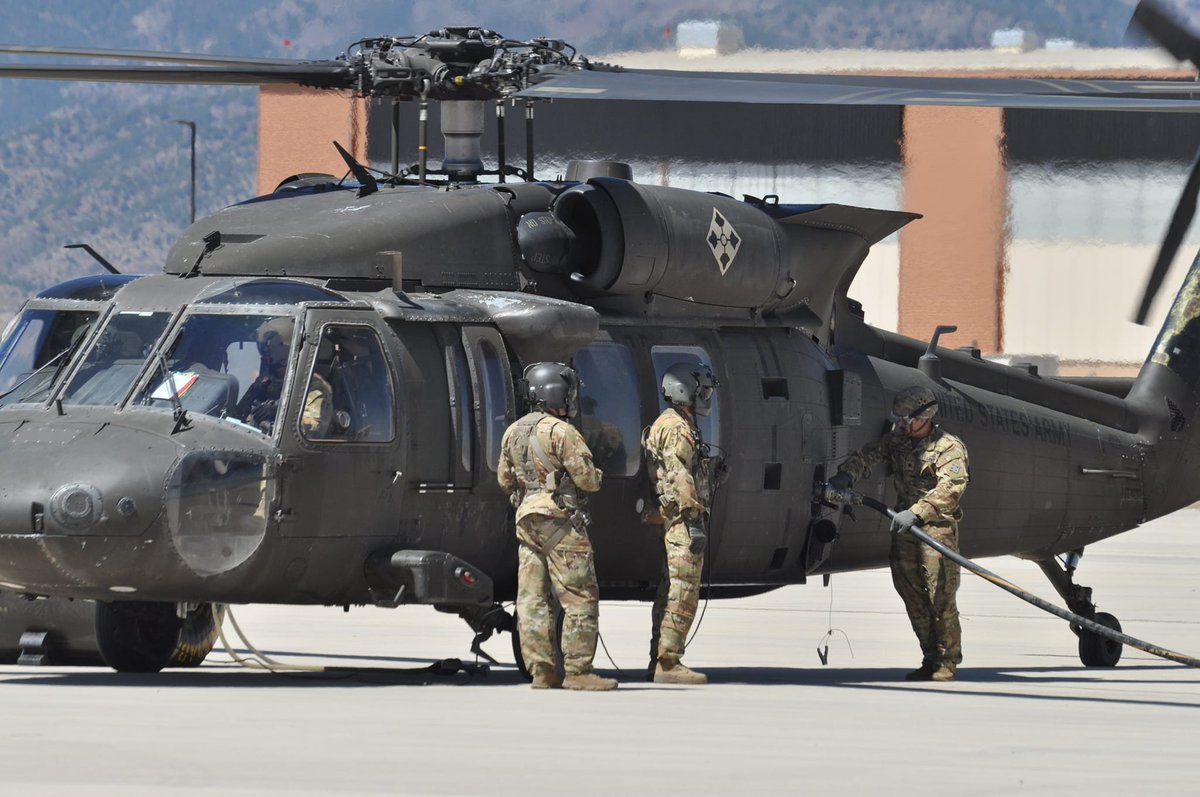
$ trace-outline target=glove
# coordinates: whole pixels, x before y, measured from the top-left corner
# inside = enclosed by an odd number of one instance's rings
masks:
[[[694,555],[698,555],[704,552],[707,545],[707,535],[703,528],[697,523],[693,522],[688,522],[686,526],[690,540],[689,551]]]
[[[910,510],[906,509],[896,513],[892,518],[891,523],[891,532],[895,534],[900,534],[909,531],[912,526],[919,524],[920,520],[918,516]]]
[[[836,490],[848,490],[854,485],[854,477],[843,471],[838,471],[828,480],[828,486]]]
[[[259,423],[273,419],[277,409],[277,400],[273,399],[256,403],[251,412],[251,416],[254,422]]]

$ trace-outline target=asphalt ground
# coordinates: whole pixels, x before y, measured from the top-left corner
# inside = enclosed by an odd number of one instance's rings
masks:
[[[235,616],[254,646],[283,662],[333,667],[332,672],[280,674],[242,668],[218,650],[199,669],[140,676],[95,669],[0,667],[0,794],[62,795],[691,794],[1194,794],[1200,769],[1200,672],[1128,648],[1116,669],[1084,669],[1067,624],[966,573],[960,593],[965,660],[955,683],[906,683],[902,674],[919,664],[919,652],[886,571],[869,571],[744,599],[709,603],[686,661],[712,679],[707,687],[658,686],[641,680],[647,658],[649,605],[604,603],[601,631],[615,666],[599,651],[598,668],[622,680],[613,693],[532,692],[513,668],[508,635],[493,638],[484,647],[505,664],[485,674],[437,675],[416,670],[447,656],[473,662],[465,623],[427,609],[234,607]],[[1088,549],[1078,579],[1093,588],[1098,607],[1119,617],[1127,634],[1194,656],[1200,655],[1200,510],[1188,509]],[[990,570],[1062,605],[1035,565],[1004,557],[983,562]],[[829,629],[828,665],[821,665],[816,650]]]

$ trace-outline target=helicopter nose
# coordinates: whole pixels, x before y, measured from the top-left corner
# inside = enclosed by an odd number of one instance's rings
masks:
[[[103,582],[106,588],[123,586],[110,561],[112,552],[153,541],[155,524],[162,512],[164,475],[179,458],[179,445],[161,436],[105,423],[59,422],[49,423],[0,424],[0,437],[0,587],[27,589],[77,587]]]
[[[108,424],[62,423],[24,423],[10,433],[0,435],[0,535],[50,535],[135,536],[144,531],[160,512],[163,475],[179,455],[179,446],[159,436]]]

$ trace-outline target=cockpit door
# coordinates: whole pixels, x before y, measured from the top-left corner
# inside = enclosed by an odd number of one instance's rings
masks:
[[[340,309],[310,309],[305,316],[303,340],[291,382],[280,437],[282,460],[280,469],[281,493],[278,505],[281,535],[305,537],[377,537],[391,540],[397,535],[404,461],[394,352],[394,335],[370,310]]]

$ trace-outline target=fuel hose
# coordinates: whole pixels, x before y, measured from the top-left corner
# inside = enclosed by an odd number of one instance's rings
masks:
[[[908,530],[914,537],[940,554],[980,577],[1036,607],[1107,639],[1138,649],[1155,656],[1193,667],[1200,667],[1200,660],[1135,638],[1050,603],[1022,589],[942,544],[930,536],[918,525],[913,525]],[[833,503],[852,503],[864,505],[890,518],[897,514],[885,504],[875,499],[847,490],[838,490],[826,487],[826,499]]]

